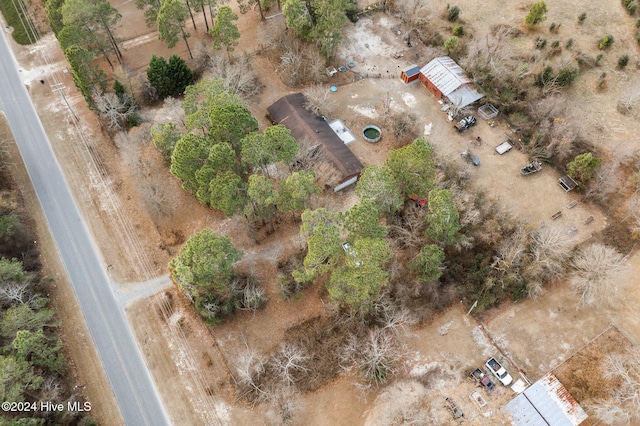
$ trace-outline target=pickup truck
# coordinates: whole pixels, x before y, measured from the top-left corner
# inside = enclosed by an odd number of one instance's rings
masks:
[[[470,115],[457,122],[454,126],[458,132],[462,132],[467,129],[473,126],[477,123],[477,119],[474,116]]]
[[[470,374],[473,379],[474,379],[483,386],[484,386],[488,393],[489,393],[493,392],[494,388],[494,386],[489,377],[485,375],[481,368],[477,368],[470,373]]]
[[[513,380],[511,376],[501,364],[494,358],[490,358],[485,364],[486,368],[505,386],[509,386]]]

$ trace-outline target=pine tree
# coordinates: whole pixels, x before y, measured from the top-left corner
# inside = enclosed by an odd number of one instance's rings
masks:
[[[153,55],[147,70],[147,75],[149,82],[157,91],[159,97],[163,99],[169,96],[181,96],[184,92],[185,88],[192,83],[193,79],[192,72],[186,64],[184,60],[176,55],[172,55],[168,63],[164,58]]]
[[[185,88],[193,83],[193,76],[191,70],[183,59],[176,55],[172,55],[169,59],[168,68],[169,77],[174,80],[172,96],[181,96],[184,94]]]

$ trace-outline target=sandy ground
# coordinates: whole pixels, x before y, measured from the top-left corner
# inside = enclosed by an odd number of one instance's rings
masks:
[[[31,85],[31,93],[66,174],[81,202],[114,281],[131,286],[166,273],[166,263],[181,243],[168,239],[178,231],[185,237],[206,226],[231,235],[235,243],[250,254],[244,268],[255,268],[267,277],[272,273],[273,261],[282,253],[272,246],[253,246],[244,229],[201,207],[183,192],[178,196],[170,224],[155,224],[146,210],[124,154],[103,136],[94,116],[84,108],[56,48],[18,49],[26,84],[53,71],[67,88],[67,98],[81,120],[87,143],[80,143],[72,125],[67,130],[58,123],[71,123],[63,103],[47,86]],[[541,173],[524,178],[517,171],[529,160],[516,149],[500,157],[492,149],[506,138],[505,129],[482,122],[463,136],[456,134],[435,100],[421,85],[405,86],[397,78],[400,68],[414,62],[422,65],[429,59],[426,48],[409,48],[390,29],[398,25],[389,15],[375,14],[350,27],[337,57],[357,62],[354,72],[381,76],[338,87],[339,108],[334,112],[359,136],[363,125],[379,121],[383,98],[392,97],[392,109],[414,112],[419,118],[419,126],[442,154],[462,162],[459,154],[475,136],[482,136],[483,147],[473,148],[483,164],[472,169],[474,184],[493,195],[512,211],[534,226],[550,221],[556,210],[564,213],[556,222],[567,228],[578,227],[572,238],[576,244],[608,224],[600,210],[558,187],[556,172],[546,167]],[[615,310],[574,310],[575,298],[560,283],[536,300],[506,306],[486,321],[487,335],[482,334],[478,323],[465,315],[467,307],[455,307],[422,328],[410,331],[404,339],[407,346],[406,377],[412,380],[425,369],[437,371],[427,393],[439,402],[429,406],[431,418],[452,421],[441,400],[450,395],[473,423],[487,420],[467,396],[475,386],[465,378],[468,371],[495,353],[514,372],[521,369],[534,380],[603,330],[611,320],[640,341],[640,323],[635,308],[640,300],[636,277],[640,275],[640,257],[630,258],[631,273],[622,285],[623,301]],[[256,424],[265,421],[261,409],[249,407],[233,399],[229,374],[235,350],[245,342],[265,352],[277,345],[287,327],[322,312],[318,289],[310,289],[300,301],[282,302],[275,293],[273,279],[265,278],[270,300],[266,309],[254,315],[242,312],[234,321],[210,330],[204,326],[172,289],[170,302],[165,295],[130,303],[127,312],[174,424]],[[631,27],[616,24],[629,20],[617,3],[605,8],[593,1],[574,5],[548,0],[549,22],[563,22],[557,38],[573,37],[578,47],[591,52],[598,34],[613,33],[617,40],[603,62],[611,80],[606,93],[596,93],[592,88],[601,70],[588,71],[568,93],[567,102],[571,118],[594,124],[583,131],[608,146],[635,148],[631,135],[640,133],[638,120],[615,113],[615,105],[639,72],[632,67],[622,73],[615,70],[616,57],[635,48]],[[305,397],[300,424],[329,425],[365,424],[384,398],[386,390],[375,388],[363,394],[348,375]],[[86,395],[95,405],[95,415],[104,424],[114,424],[113,403],[94,353],[72,349],[86,346],[88,338],[73,302],[59,307],[64,324],[72,324],[67,342],[80,387],[86,385]],[[187,55],[183,41],[170,51],[147,30],[133,2],[114,2],[124,17],[117,34],[122,37],[126,64],[131,69],[144,70],[152,53]],[[528,4],[495,0],[478,8],[468,0],[458,2],[465,25],[479,36],[494,24],[508,22],[515,26],[524,18]],[[293,89],[284,86],[265,57],[258,57],[255,62],[266,90],[249,104],[263,124],[265,107]],[[360,138],[351,147],[365,165],[382,163],[389,148],[410,142],[389,137],[383,127],[383,140],[374,147]],[[255,52],[259,39],[259,20],[253,11],[239,20],[242,37],[238,51]],[[508,389],[487,398],[492,414],[511,395]],[[69,286],[58,280],[59,303],[72,299]],[[52,275],[60,272],[49,249],[44,252]],[[582,27],[574,23],[580,12],[587,11],[589,18]],[[288,246],[297,232],[285,232],[281,243]],[[42,66],[42,50],[48,55],[53,66]],[[444,9],[444,1],[433,5],[435,17]],[[165,168],[157,171],[165,179],[171,179]],[[588,215],[596,219],[588,225],[582,224]],[[574,209],[566,208],[572,201],[580,201]],[[189,39],[194,49],[199,35]],[[198,33],[204,32],[200,16]],[[402,390],[396,401],[404,402]],[[50,46],[51,38],[40,44]],[[392,60],[393,53],[404,55]]]

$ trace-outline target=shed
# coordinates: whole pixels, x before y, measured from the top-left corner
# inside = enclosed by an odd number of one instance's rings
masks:
[[[552,372],[547,374],[509,402],[502,409],[510,416],[513,424],[517,426],[577,426],[588,417],[586,413]]]
[[[295,93],[283,97],[267,108],[268,114],[274,123],[282,124],[290,130],[293,137],[299,142],[306,139],[318,144],[322,149],[326,156],[331,160],[335,167],[342,175],[333,190],[338,191],[356,182],[360,175],[363,165],[344,142],[334,131],[327,121],[314,115],[304,107],[306,97],[301,93]]]
[[[420,73],[420,67],[415,64],[409,66],[401,71],[400,77],[405,84],[408,84],[418,80]]]
[[[464,71],[454,60],[447,56],[435,58],[426,65],[420,69],[419,79],[434,95],[438,99],[447,98],[447,100],[457,108],[462,108],[475,102],[484,96],[476,90],[475,86],[467,76]]]

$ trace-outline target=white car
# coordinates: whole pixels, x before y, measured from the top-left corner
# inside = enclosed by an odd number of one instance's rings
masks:
[[[490,358],[485,364],[486,368],[505,386],[509,386],[513,380],[511,376],[501,364],[494,358]]]

